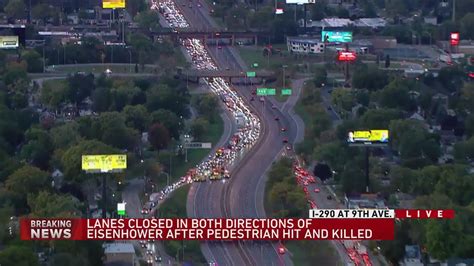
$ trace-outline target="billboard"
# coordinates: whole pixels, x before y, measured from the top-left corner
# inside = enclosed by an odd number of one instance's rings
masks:
[[[389,131],[387,130],[362,130],[358,131],[350,131],[348,134],[347,142],[351,145],[355,146],[378,145],[384,145],[388,144],[389,140]]]
[[[451,32],[450,35],[450,43],[452,46],[456,46],[459,45],[460,37],[460,36],[459,32]]]
[[[352,37],[352,32],[346,31],[327,31],[323,30],[321,34],[323,43],[324,42],[333,43],[345,43],[352,42],[353,36]]]
[[[15,49],[19,47],[19,37],[17,36],[0,36],[0,49]]]
[[[102,8],[107,9],[124,8],[125,8],[125,0],[103,0],[102,3]]]
[[[340,61],[344,62],[351,61],[355,61],[357,58],[356,52],[350,51],[340,51],[339,53],[338,51],[337,60]]]
[[[82,155],[82,170],[89,172],[119,172],[127,168],[127,157],[124,153],[119,155]]]
[[[314,4],[316,0],[286,0],[286,4],[300,4],[298,5],[307,4]]]

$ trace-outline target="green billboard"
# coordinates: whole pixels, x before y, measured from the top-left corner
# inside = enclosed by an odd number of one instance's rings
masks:
[[[252,72],[246,72],[246,76],[250,78],[251,77],[256,77],[256,72],[250,71]]]
[[[322,40],[323,42],[334,43],[345,43],[352,42],[352,37],[353,39],[352,32],[346,31],[325,31],[323,30],[321,36],[322,34]]]

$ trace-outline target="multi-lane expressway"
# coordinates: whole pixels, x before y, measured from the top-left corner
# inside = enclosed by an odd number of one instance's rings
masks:
[[[193,217],[211,217],[254,218],[266,216],[263,206],[263,199],[265,179],[264,173],[285,148],[283,138],[288,138],[289,142],[293,143],[298,133],[302,128],[288,112],[291,106],[286,104],[284,111],[273,107],[277,105],[268,98],[263,103],[257,99],[250,101],[252,88],[246,87],[236,87],[237,91],[247,102],[254,113],[260,118],[262,129],[259,140],[256,144],[233,168],[231,179],[225,183],[195,183],[190,190],[188,201],[188,214]],[[203,243],[203,253],[209,261],[214,261],[221,265],[271,265],[280,264],[284,261],[284,265],[291,265],[291,261],[288,256],[281,256],[276,251],[276,243],[252,242],[211,242]],[[177,5],[191,25],[198,27],[216,27],[205,13],[207,8],[200,9],[193,2],[190,9],[188,1],[182,1],[176,0]],[[244,70],[245,66],[241,66],[236,54],[228,47],[211,47],[207,50],[221,69],[230,68],[234,70]],[[282,127],[288,128],[287,132],[280,132]],[[279,120],[275,120],[277,116]]]

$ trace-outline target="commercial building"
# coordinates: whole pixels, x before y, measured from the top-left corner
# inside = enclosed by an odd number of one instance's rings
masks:
[[[324,51],[325,45],[324,43],[320,41],[320,37],[312,37],[306,36],[308,37],[287,37],[287,43],[288,51],[291,53],[299,53],[314,54],[323,53]]]
[[[363,209],[367,208],[374,209],[374,208],[378,209],[382,209],[387,208],[387,207],[383,198],[379,197],[379,195],[375,194],[356,194],[352,195],[345,195],[345,199],[344,197],[346,207],[350,209]]]
[[[127,265],[131,266],[135,265],[135,251],[133,245],[129,243],[119,243],[107,243],[103,245],[105,258],[104,265]]]

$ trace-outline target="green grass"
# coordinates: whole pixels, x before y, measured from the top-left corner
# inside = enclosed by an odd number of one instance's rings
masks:
[[[114,73],[135,73],[135,64],[130,65],[128,64],[96,64],[92,65],[57,65],[49,68],[55,72],[70,73],[82,72],[101,73],[109,69]],[[141,67],[139,65],[139,73],[149,73],[154,73],[156,67],[149,66],[145,66],[145,71],[143,72],[141,71]]]
[[[200,250],[199,241],[163,241],[166,254],[179,259],[179,261],[182,261],[182,251],[184,245],[184,261],[196,262],[202,264],[204,264],[206,261]],[[159,217],[174,218],[187,218],[186,208],[187,196],[190,186],[191,185],[187,185],[180,188],[175,191],[172,197],[171,197],[161,205],[159,213]]]
[[[305,83],[307,84],[302,87],[301,95],[302,95],[294,107],[295,113],[299,115],[303,121],[305,125],[308,129],[311,125],[312,120],[310,114],[305,110],[305,106],[303,105],[302,100],[303,96],[305,95],[304,92],[306,90],[314,89],[314,86],[313,81],[310,80]]]
[[[288,100],[288,96],[285,95],[281,95],[281,93],[278,93],[274,96],[273,97],[279,102],[284,102]]]
[[[164,241],[164,246],[167,254],[174,257],[179,256],[179,260],[182,260],[182,247],[184,244],[184,261],[189,261],[194,263],[194,265],[205,265],[206,261],[200,250],[199,241]],[[170,198],[161,205],[159,213],[160,217],[177,217],[186,218],[187,216],[186,210],[187,196],[190,186],[188,185],[176,190]],[[186,163],[183,157],[174,156],[172,164],[173,163],[172,180],[176,180],[185,174],[187,170],[193,167],[204,159],[209,154],[209,150],[201,149],[190,149],[188,152],[188,162]],[[210,124],[208,134],[204,137],[203,141],[213,143],[214,145],[219,141],[224,129],[223,121],[220,116],[216,116],[214,123]]]
[[[285,245],[292,254],[293,256],[291,257],[294,265],[303,266],[309,266],[317,264],[318,265],[343,265],[334,249],[328,241],[288,241]]]

